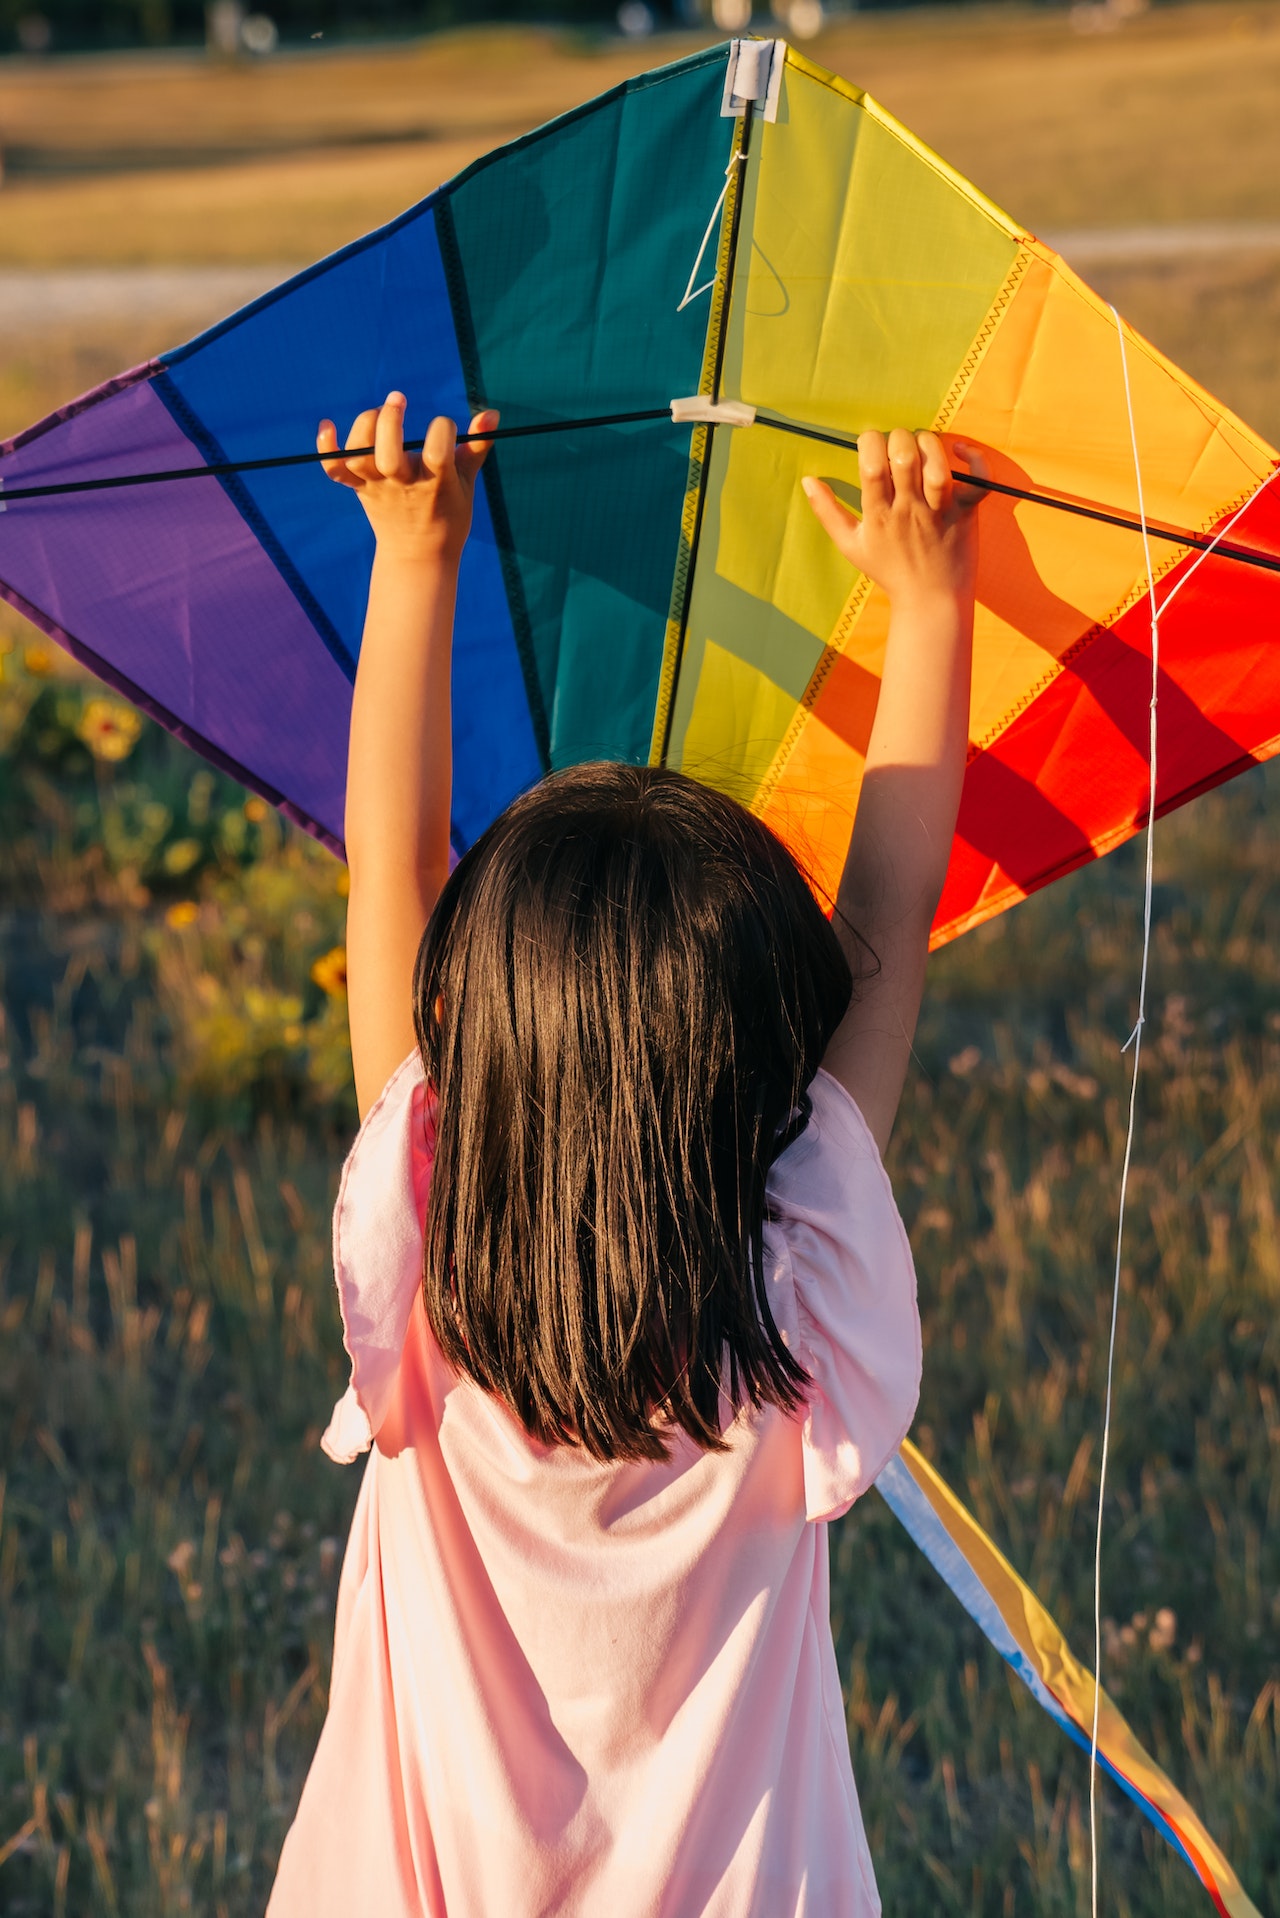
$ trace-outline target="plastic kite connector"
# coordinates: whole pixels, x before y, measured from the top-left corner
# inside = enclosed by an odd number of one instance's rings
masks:
[[[714,400],[705,394],[674,399],[670,403],[671,416],[674,423],[719,424],[745,427],[754,424],[756,417],[756,408],[739,400]]]
[[[785,42],[778,40],[736,39],[731,42],[721,112],[723,117],[735,117],[742,114],[749,103],[760,107],[765,121],[776,121],[786,49]]]

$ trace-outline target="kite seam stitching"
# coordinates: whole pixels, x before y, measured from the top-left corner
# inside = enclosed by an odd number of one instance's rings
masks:
[[[690,468],[669,609],[649,758],[656,764],[666,764],[692,601],[693,575],[703,521],[715,429],[713,424],[696,429],[691,441]],[[735,144],[726,171],[726,190],[722,203],[721,232],[698,390],[709,390],[712,400],[719,400],[724,344],[742,206],[746,193],[753,104],[748,101],[739,132],[736,121],[731,138]]]
[[[1024,243],[1020,242],[1009,271],[971,345],[935,417],[934,430],[944,431],[956,412],[963,396],[988,350],[1034,256]]]
[[[1221,526],[1209,547],[1199,552],[1185,574],[1172,587],[1161,603],[1159,609],[1162,614],[1171,601],[1205,561],[1209,558],[1244,514],[1246,510],[1272,483],[1280,472],[1280,464],[1277,464],[1246,494],[1228,509],[1229,516]]]
[[[862,574],[849,594],[830,641],[826,643],[795,712],[776,750],[772,761],[756,792],[751,809],[761,813],[775,792],[805,725],[825,684],[838,660],[844,656],[844,644],[872,591],[872,582]]]
[[[994,747],[1021,714],[1079,660],[1086,651],[1113,629],[1114,625],[1148,595],[1148,583],[1140,578],[1104,618],[1094,623],[1065,649],[1056,661],[979,740],[970,744],[967,764]],[[1279,464],[1259,483],[1255,484],[1192,528],[1199,536],[1207,536],[1215,525],[1219,528],[1214,546],[1225,539],[1248,505],[1263,491],[1280,472]],[[1154,568],[1152,578],[1159,583],[1191,558],[1196,549],[1185,546]],[[1201,551],[1191,566],[1160,603],[1161,615],[1181,586],[1215,549]]]
[[[493,455],[485,462],[481,476],[492,522],[506,602],[536,746],[544,771],[551,770],[550,730],[523,583],[515,556],[513,537],[497,460]],[[468,402],[476,409],[485,404],[477,341],[449,196],[442,196],[434,210],[434,224]]]
[[[753,800],[753,810],[763,811],[777,789],[807,721],[837,661],[844,656],[847,643],[871,592],[871,583],[864,575],[852,588],[788,726]],[[1013,261],[935,417],[934,430],[944,430],[990,344],[1033,256],[1020,241]],[[893,122],[887,130],[896,131]]]
[[[1273,462],[1277,452],[1240,418],[1179,367],[1142,335],[1130,328],[1130,344],[1152,365],[1172,380],[1195,405],[1197,412],[1217,430],[1240,440],[1255,450],[1260,448]],[[1066,261],[1033,236],[1028,236],[1023,243],[1034,251],[1034,256],[1049,268],[1083,306],[1095,313],[1112,311]],[[1242,458],[1238,446],[1232,449]]]
[[[1065,648],[1056,661],[1033,686],[1021,694],[1005,715],[968,749],[967,763],[993,747],[1008,732],[1014,721],[1077,662],[1093,645],[1113,631],[1115,624],[1150,594],[1146,577],[1138,580],[1104,618],[1093,623]],[[1151,577],[1159,581],[1185,561],[1192,548],[1184,548],[1162,565],[1153,569]]]
[[[1076,659],[1109,630],[1108,622],[1100,621],[1093,624],[1070,644],[1042,677],[1020,695],[1001,718],[979,739],[970,743],[966,757],[967,765],[993,748],[1005,735],[1020,716],[1072,666]]]
[[[1162,819],[1185,803],[1211,791],[1245,771],[1280,755],[1280,733],[1241,754],[1227,765],[1169,795],[1158,805],[1157,816]],[[932,928],[929,947],[931,951],[980,926],[1031,895],[1015,881],[1009,881],[998,890],[984,895],[981,903]],[[1140,815],[1133,827],[1122,825],[1086,850],[1070,854],[1037,877],[1032,890],[1041,890],[1115,849],[1146,822]]]
[[[709,427],[700,423],[693,432],[678,547],[665,635],[663,656],[650,752],[650,764],[662,764],[665,759],[674,707],[675,684],[681,653],[681,611],[687,600],[699,506],[708,451]]]

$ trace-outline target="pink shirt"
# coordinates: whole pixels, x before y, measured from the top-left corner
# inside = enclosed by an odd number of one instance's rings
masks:
[[[813,1081],[811,1123],[772,1169],[765,1241],[769,1298],[780,1331],[813,1378],[804,1414],[740,1414],[724,1454],[705,1454],[678,1433],[667,1462],[603,1464],[575,1449],[538,1444],[499,1403],[445,1363],[426,1321],[420,1290],[423,1218],[431,1158],[430,1112],[417,1055],[399,1068],[364,1122],[345,1168],[335,1215],[335,1269],[353,1378],[321,1443],[332,1458],[349,1462],[371,1446],[340,1583],[330,1710],[279,1867],[269,1918],[748,1918],[861,1918],[880,1909],[855,1789],[829,1619],[827,1526],[867,1488],[902,1439],[918,1401],[920,1336],[910,1248],[875,1145],[853,1100],[824,1072]]]

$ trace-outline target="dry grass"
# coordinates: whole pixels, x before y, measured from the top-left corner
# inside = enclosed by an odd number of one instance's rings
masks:
[[[1164,352],[1276,446],[1280,441],[1280,254],[1217,255],[1188,260],[1094,268],[1088,275],[1095,287]]]
[[[0,1875],[0,1904],[14,1918],[259,1914],[324,1710],[338,1558],[359,1479],[320,1457],[315,1438],[342,1383],[343,1357],[328,1259],[327,1213],[352,1117],[342,1006],[311,975],[342,926],[336,864],[147,726],[126,763],[92,769],[78,735],[79,690],[26,677],[10,656],[0,694],[0,802],[0,1218]],[[1262,1911],[1280,1900],[1280,1279],[1275,1196],[1280,1176],[1280,891],[1276,879],[1275,778],[1254,778],[1198,803],[1161,828],[1150,1040],[1123,1307],[1106,1584],[1107,1683],[1228,1850]],[[946,950],[937,963],[891,1163],[920,1268],[927,1359],[917,1438],[1088,1654],[1091,1530],[1111,1240],[1138,938],[1138,863],[1132,847]],[[833,1532],[833,1615],[861,1793],[887,1910],[902,1918],[1080,1918],[1088,1909],[1083,1760],[1005,1670],[874,1495]],[[1134,1918],[1198,1918],[1208,1905],[1188,1872],[1109,1786],[1102,1789],[1105,1909]]]
[[[0,198],[0,261],[11,264],[308,259],[353,237],[411,202],[488,147],[595,93],[640,66],[698,45],[693,37],[598,51],[547,33],[460,34],[372,54],[295,56],[228,70],[195,59],[87,61],[43,68],[0,66],[0,138],[20,166],[102,168],[104,176],[13,173]],[[1280,217],[1280,7],[1271,3],[1232,9],[1202,5],[1148,14],[1114,35],[1080,36],[1062,14],[1010,9],[875,16],[839,24],[813,44],[814,57],[867,88],[1016,216],[1042,231],[1138,222]]]
[[[0,81],[0,120],[10,149],[44,172],[18,173],[0,196],[0,259],[15,265],[306,260],[330,250],[395,214],[495,145],[582,101],[649,62],[632,48],[588,55],[560,36],[531,32],[476,32],[375,54],[298,56],[228,69],[201,60],[90,62]],[[58,168],[84,170],[58,178]]]
[[[9,653],[0,698],[0,1901],[17,1918],[259,1912],[324,1708],[337,1556],[357,1484],[319,1458],[313,1441],[343,1374],[325,1220],[351,1117],[339,1008],[310,976],[342,924],[334,866],[148,727],[125,765],[92,768],[77,734],[85,689],[24,672]],[[1274,776],[1212,795],[1162,827],[1150,1058],[1123,1313],[1107,1593],[1112,1690],[1233,1856],[1262,1910],[1280,1909],[1280,1260],[1275,1196],[1280,1183],[1280,910]],[[1138,872],[1131,848],[946,951],[939,959],[893,1159],[921,1270],[928,1360],[918,1438],[1088,1653],[1090,1532],[1115,1181],[1136,960]],[[0,73],[3,138],[68,158],[218,146],[225,164],[15,178],[0,193],[0,261],[36,264],[305,259],[394,212],[502,134],[608,84],[634,55],[509,34],[225,72],[189,62],[96,61]],[[860,79],[998,199],[1045,230],[1139,221],[1276,216],[1280,9],[1163,12],[1109,38],[1079,39],[1056,16],[1020,13],[859,19],[817,44],[817,57]],[[980,1639],[874,1498],[835,1533],[833,1608],[858,1773],[887,1909],[906,1918],[1079,1918],[1088,1910],[1082,1762]],[[1106,268],[1093,277],[1160,345],[1274,439],[1280,439],[1280,261],[1263,257]],[[174,339],[163,315],[131,325],[85,323],[18,343],[0,358],[0,432]],[[1183,1866],[1105,1791],[1105,1908],[1132,1918],[1193,1918],[1208,1907]],[[417,128],[443,99],[431,140],[307,151],[332,128],[351,141]],[[1150,1644],[1148,1622],[1163,1605],[1177,1613],[1172,1643]]]
[[[936,14],[852,24],[817,44],[817,58],[862,85],[1015,217],[1041,232],[1132,224],[1280,216],[1280,120],[1274,106],[1280,75],[1280,8],[1193,6],[1152,11],[1116,34],[1082,37],[1059,11]]]
[[[0,117],[7,149],[25,170],[118,165],[122,156],[163,164],[173,154],[215,158],[361,142],[482,135],[496,143],[671,55],[667,41],[607,43],[595,51],[567,35],[542,29],[494,28],[445,34],[377,50],[340,53],[318,50],[228,64],[196,54],[92,59],[33,67],[28,62],[0,77]],[[678,52],[700,43],[680,36]]]
[[[323,255],[394,216],[488,149],[493,141],[479,133],[471,139],[400,144],[363,151],[318,152],[210,167],[101,175],[73,181],[20,180],[0,194],[0,261],[12,266],[274,262],[300,264]]]

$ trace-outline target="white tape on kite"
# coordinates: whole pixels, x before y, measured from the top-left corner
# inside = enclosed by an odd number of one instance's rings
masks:
[[[710,396],[696,395],[687,397],[672,399],[669,406],[674,423],[720,424],[744,427],[753,424],[756,418],[756,408],[739,400],[713,400]]]
[[[723,117],[737,117],[751,104],[761,107],[762,117],[769,122],[776,121],[786,47],[786,42],[779,40],[736,39],[731,42],[721,113]]]

